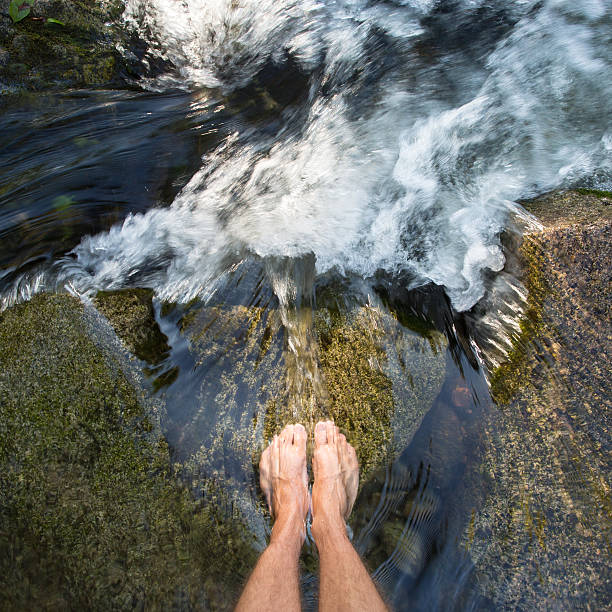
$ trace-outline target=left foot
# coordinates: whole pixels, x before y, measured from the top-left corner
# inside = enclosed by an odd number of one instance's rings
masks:
[[[263,453],[260,462],[260,483],[275,523],[272,533],[272,541],[279,540],[299,541],[300,547],[305,537],[305,519],[309,508],[307,467],[306,462],[306,446],[307,436],[306,431],[301,424],[286,426],[272,441]]]

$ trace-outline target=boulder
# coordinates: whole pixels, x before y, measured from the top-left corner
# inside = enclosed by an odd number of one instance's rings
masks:
[[[570,609],[605,608],[609,601],[609,544],[611,532],[612,410],[611,342],[612,338],[612,222],[610,193],[590,190],[573,190],[549,194],[522,204],[541,221],[543,228],[525,235],[520,250],[528,302],[506,361],[491,373],[491,390],[499,408],[483,425],[484,459],[474,477],[474,490],[480,490],[486,501],[467,528],[463,542],[475,566],[472,578],[478,590],[495,609],[566,608]]]
[[[256,542],[222,490],[208,480],[197,497],[176,479],[177,468],[171,465],[168,446],[159,429],[159,419],[146,395],[146,387],[138,385],[115,348],[104,341],[109,332],[98,314],[71,296],[41,294],[0,314],[0,568],[1,572],[0,607],[4,609],[128,609],[149,607],[164,609],[230,609],[256,559]]]

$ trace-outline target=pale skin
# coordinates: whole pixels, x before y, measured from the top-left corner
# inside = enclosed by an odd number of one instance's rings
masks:
[[[345,523],[354,503],[358,488],[359,468],[354,449],[331,421],[317,423],[314,434],[315,440],[313,459],[314,482],[312,492],[312,533],[318,550],[320,562],[320,581],[319,608],[321,612],[366,610],[370,612],[380,612],[388,610],[357,553],[347,537]],[[309,505],[306,448],[307,435],[303,425],[287,425],[262,454],[260,465],[261,486],[275,520],[269,545],[260,558],[238,602],[237,612],[259,612],[272,610],[297,611],[301,610],[298,563],[301,548],[305,538],[305,522]]]

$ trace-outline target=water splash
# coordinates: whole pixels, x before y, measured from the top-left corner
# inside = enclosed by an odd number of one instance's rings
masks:
[[[306,102],[277,108],[274,134],[265,125],[239,129],[209,156],[170,208],[133,216],[104,234],[85,238],[66,261],[16,281],[13,296],[68,282],[79,292],[146,282],[163,299],[174,301],[209,297],[230,269],[248,256],[283,258],[314,254],[317,275],[332,270],[368,278],[383,270],[415,286],[432,281],[444,286],[456,310],[469,310],[485,293],[485,279],[505,265],[500,239],[510,213],[520,212],[515,200],[596,175],[605,183],[612,175],[608,118],[612,110],[612,85],[607,77],[612,63],[609,41],[610,18],[602,2],[520,2],[509,9],[502,3],[462,2],[453,17],[475,36],[472,46],[459,38],[436,3],[406,3],[391,7],[358,2],[256,3],[194,0],[178,5],[170,0],[127,2],[126,21],[150,42],[150,54],[160,54],[174,66],[173,73],[155,81],[158,88],[170,77],[187,87],[204,86],[228,92],[257,78],[270,63],[282,66],[289,56],[307,77]],[[505,23],[483,35],[482,16]]]
[[[287,405],[295,420],[314,427],[314,417],[321,415],[316,407],[324,407],[327,403],[327,391],[319,368],[318,345],[314,334],[313,317],[313,298],[315,269],[313,256],[307,256],[298,260],[288,259],[268,260],[267,273],[279,302],[279,313],[285,332],[285,347],[286,387]]]

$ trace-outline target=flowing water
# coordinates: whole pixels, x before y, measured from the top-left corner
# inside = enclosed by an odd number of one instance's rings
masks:
[[[123,25],[146,41],[145,76],[129,89],[40,94],[8,102],[1,118],[0,295],[4,308],[42,291],[68,290],[87,299],[100,290],[143,287],[154,289],[157,321],[171,348],[158,363],[147,365],[152,387],[165,404],[164,431],[176,459],[223,488],[262,547],[269,527],[256,487],[255,452],[275,427],[294,418],[310,424],[323,414],[345,421],[362,460],[363,485],[350,523],[355,543],[387,595],[399,609],[462,609],[510,607],[560,609],[610,601],[605,559],[593,563],[590,581],[574,575],[565,591],[546,572],[577,571],[571,562],[541,561],[535,571],[531,565],[536,529],[500,553],[496,546],[520,530],[507,507],[505,536],[496,530],[490,496],[510,495],[525,484],[520,478],[502,487],[492,465],[503,465],[507,431],[520,432],[523,425],[497,409],[489,393],[488,376],[505,355],[525,305],[525,288],[509,269],[502,237],[538,224],[516,202],[561,186],[609,187],[612,180],[612,22],[605,1],[346,1],[127,0]],[[602,467],[604,510],[593,519],[609,550],[609,476]],[[315,598],[311,548],[303,579],[308,603]],[[537,520],[527,510],[522,525],[545,523],[548,510],[539,496]],[[554,464],[549,478],[573,478],[575,467]],[[585,517],[598,495],[576,502]],[[478,303],[488,305],[482,317],[466,314]],[[562,542],[548,545],[562,557]]]

